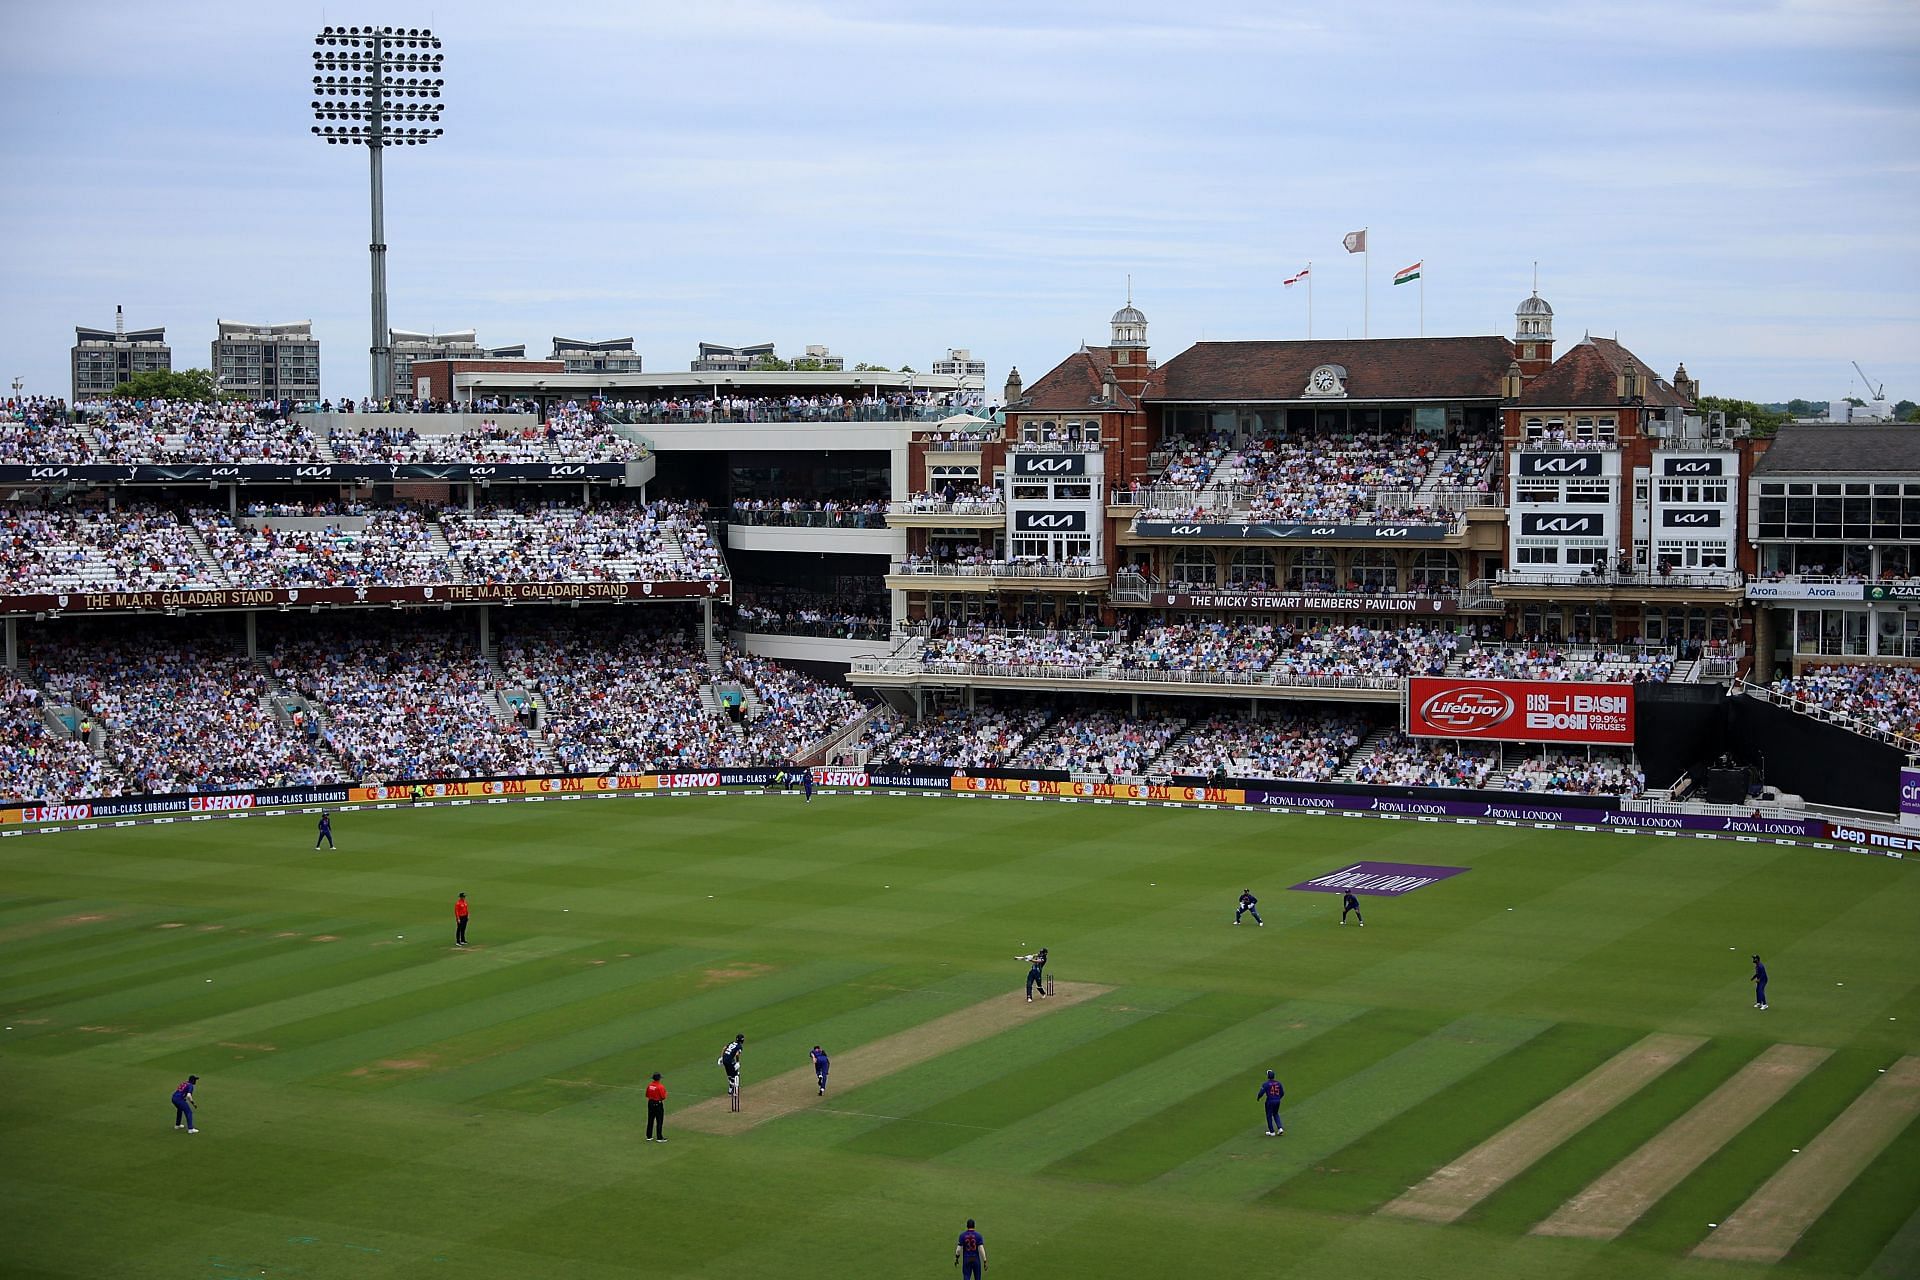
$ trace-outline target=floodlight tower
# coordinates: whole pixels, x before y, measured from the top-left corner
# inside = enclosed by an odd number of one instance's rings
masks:
[[[317,121],[311,132],[331,145],[364,145],[369,149],[371,197],[371,395],[382,400],[392,393],[385,265],[382,152],[386,147],[421,145],[441,136],[442,42],[428,29],[385,27],[326,27],[315,39],[312,110]]]

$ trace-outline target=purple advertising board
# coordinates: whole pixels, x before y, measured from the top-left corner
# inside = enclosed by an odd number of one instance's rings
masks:
[[[1452,800],[1398,799],[1372,796],[1248,790],[1247,801],[1250,806],[1349,812],[1390,813],[1425,817],[1567,823],[1615,828],[1775,836],[1824,837],[1827,824],[1819,819],[1781,819],[1590,809],[1553,804],[1487,803]]]
[[[1291,891],[1365,894],[1375,896],[1400,896],[1469,870],[1468,868],[1391,862],[1361,861],[1289,887]]]
[[[1920,827],[1920,768],[1902,767],[1900,774],[1900,825],[1908,827]]]

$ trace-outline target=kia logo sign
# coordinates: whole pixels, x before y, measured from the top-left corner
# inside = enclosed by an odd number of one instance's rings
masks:
[[[1085,474],[1086,455],[1076,454],[1016,454],[1013,459],[1013,471],[1015,476],[1027,476],[1080,475]]]
[[[1664,474],[1680,476],[1717,476],[1723,474],[1723,459],[1717,458],[1671,458],[1665,460]]]
[[[1429,724],[1461,734],[1486,732],[1506,721],[1515,711],[1513,700],[1499,690],[1480,686],[1461,686],[1444,691],[1429,698],[1419,708],[1419,718]]]
[[[1522,535],[1556,534],[1597,536],[1603,533],[1603,519],[1597,514],[1561,515],[1527,514],[1522,517]]]
[[[1662,512],[1663,527],[1704,528],[1717,528],[1720,523],[1720,512],[1712,509],[1668,509]]]
[[[1520,475],[1571,476],[1602,475],[1602,458],[1596,453],[1577,454],[1521,454],[1519,462]]]
[[[1020,532],[1064,531],[1069,532],[1085,531],[1086,517],[1084,512],[1068,511],[1026,511],[1015,514],[1015,531]]]

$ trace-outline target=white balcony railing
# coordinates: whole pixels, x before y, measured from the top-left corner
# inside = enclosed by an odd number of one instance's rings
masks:
[[[1744,584],[1744,575],[1737,570],[1676,568],[1666,571],[1644,571],[1622,572],[1601,568],[1583,572],[1564,570],[1503,569],[1498,573],[1497,584],[1505,586],[1577,587],[1610,588],[1631,587],[1657,589],[1713,589],[1736,590]]]
[[[1062,564],[1041,560],[1011,560],[1013,561],[896,562],[890,567],[889,573],[896,576],[1089,579],[1106,577],[1107,569],[1102,564],[1082,565]]]

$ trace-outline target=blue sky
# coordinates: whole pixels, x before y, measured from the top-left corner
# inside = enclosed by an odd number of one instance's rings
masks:
[[[327,392],[361,394],[367,382],[366,156],[310,138],[310,37],[328,22],[430,23],[447,41],[447,137],[388,157],[391,323],[412,329],[476,329],[487,344],[634,335],[650,370],[684,369],[697,341],[823,343],[849,359],[925,368],[949,346],[972,347],[996,388],[1012,363],[1031,381],[1084,340],[1101,341],[1130,274],[1160,359],[1200,339],[1305,337],[1306,298],[1280,281],[1313,261],[1315,337],[1362,334],[1362,260],[1340,251],[1345,231],[1372,229],[1371,334],[1416,333],[1418,289],[1390,287],[1393,270],[1424,259],[1428,334],[1508,333],[1536,260],[1562,349],[1587,330],[1617,336],[1664,374],[1682,359],[1707,392],[1765,399],[1859,393],[1854,358],[1896,398],[1920,398],[1920,9],[1912,0],[1690,0],[1680,3],[1101,3],[681,2],[322,6],[104,1],[88,5],[12,4],[0,66],[0,158],[12,180],[0,211],[0,377],[64,393],[73,325],[166,324],[178,367],[205,365],[216,318],[316,323]]]

